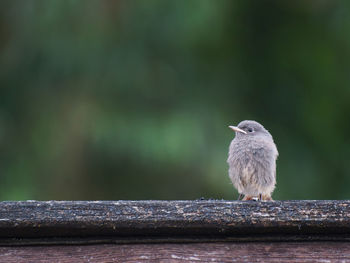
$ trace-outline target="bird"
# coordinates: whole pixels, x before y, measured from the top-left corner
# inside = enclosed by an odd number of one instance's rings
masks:
[[[227,162],[229,167],[228,173],[233,185],[238,191],[239,195],[238,200],[258,200],[262,201],[272,200],[271,196],[276,184],[276,161],[279,153],[275,144],[272,136],[264,126],[257,122],[252,120],[245,120],[240,122],[237,126],[228,126],[235,132],[235,136],[230,144]]]

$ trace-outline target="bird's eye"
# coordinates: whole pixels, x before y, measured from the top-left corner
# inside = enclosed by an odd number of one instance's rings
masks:
[[[251,132],[249,133],[253,132],[253,129],[251,128],[246,129],[249,131],[247,132]]]

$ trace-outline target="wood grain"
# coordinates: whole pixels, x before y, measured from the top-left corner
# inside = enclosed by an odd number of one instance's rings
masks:
[[[224,240],[228,241],[285,240],[350,240],[350,201],[280,201],[270,202],[240,201],[200,200],[198,201],[54,201],[40,202],[36,201],[14,202],[0,202],[0,244],[41,244],[45,243],[58,244],[66,242],[71,244],[112,243],[125,243],[165,241],[184,242],[217,241]]]
[[[109,244],[101,245],[69,246],[36,246],[14,247],[0,247],[0,262],[12,263],[33,262],[39,263],[50,262],[59,262],[63,263],[74,262],[118,262],[122,263],[137,262],[165,262],[169,263],[188,262],[285,262],[350,262],[350,243],[344,242],[269,242],[259,243],[245,242],[243,243],[204,243],[182,244],[141,244],[113,245]]]

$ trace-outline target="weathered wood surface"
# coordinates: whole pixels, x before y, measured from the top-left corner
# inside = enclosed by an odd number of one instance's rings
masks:
[[[81,262],[118,262],[122,263],[139,262],[162,262],[166,263],[195,262],[289,262],[350,262],[350,243],[346,242],[244,242],[242,243],[201,243],[179,244],[134,244],[114,245],[110,244],[98,245],[70,246],[42,246],[0,247],[0,262],[13,263],[21,263],[34,262],[39,263],[50,262],[58,262],[65,263],[72,262],[76,263]]]
[[[70,244],[154,242],[158,241],[179,242],[236,241],[283,240],[350,240],[350,201],[281,201],[269,202],[205,200],[203,201],[53,201],[41,202],[35,201],[13,202],[0,202],[0,244]]]

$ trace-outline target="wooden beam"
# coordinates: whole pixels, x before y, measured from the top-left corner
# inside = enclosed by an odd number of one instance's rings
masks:
[[[157,262],[176,263],[189,263],[202,262],[209,263],[256,262],[267,262],[271,263],[292,262],[317,262],[321,263],[330,262],[349,262],[350,256],[350,242],[243,242],[241,243],[235,242],[220,243],[188,243],[184,244],[178,243],[174,244],[164,243],[140,244],[118,244],[85,245],[69,246],[28,246],[0,247],[0,262],[13,263],[26,263],[30,262],[41,263],[55,262],[66,263],[92,262],[141,263]]]
[[[101,243],[142,243],[162,241],[173,242],[243,241],[324,240],[350,240],[350,201],[278,201],[272,202],[201,200],[199,201],[46,201],[0,202],[0,244],[4,245],[21,244],[78,244]]]

